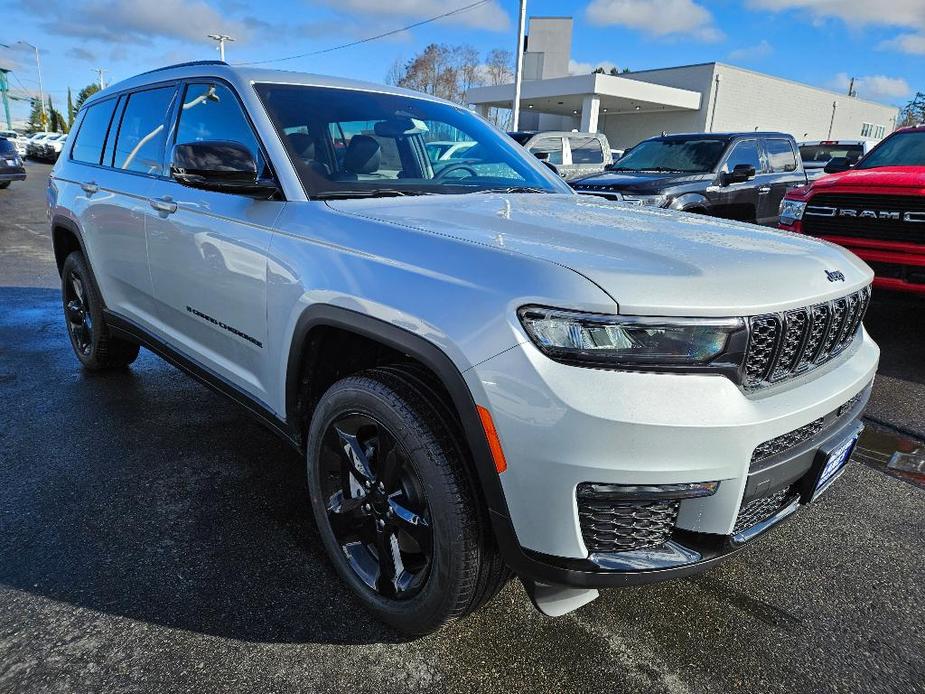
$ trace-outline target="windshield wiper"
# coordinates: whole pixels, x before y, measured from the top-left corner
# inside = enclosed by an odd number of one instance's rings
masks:
[[[355,190],[335,190],[321,191],[310,196],[314,200],[362,198],[393,197],[407,196],[431,195],[436,193],[428,191],[404,190],[389,188],[379,188],[375,189]]]
[[[510,187],[505,187],[481,189],[473,192],[477,194],[490,193],[506,193],[510,194],[519,193],[549,193],[550,191],[541,188],[525,186],[512,186]]]

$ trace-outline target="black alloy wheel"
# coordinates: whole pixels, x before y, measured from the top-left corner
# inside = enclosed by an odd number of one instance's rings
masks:
[[[93,319],[87,304],[85,285],[76,268],[71,268],[64,282],[64,300],[67,325],[75,350],[79,353],[89,357],[92,350],[93,342]]]
[[[401,600],[411,598],[419,592],[427,580],[433,558],[433,532],[430,513],[423,486],[411,466],[407,455],[388,428],[368,414],[349,413],[331,423],[324,435],[322,446],[322,478],[326,482],[324,491],[328,519],[337,542],[352,569],[365,585],[383,597]]]

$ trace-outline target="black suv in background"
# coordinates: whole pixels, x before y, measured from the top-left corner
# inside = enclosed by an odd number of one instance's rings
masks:
[[[794,138],[781,132],[746,132],[742,133],[677,134],[651,138],[639,143],[602,173],[569,182],[578,193],[596,195],[631,204],[675,209],[767,225],[776,225],[780,203],[787,190],[793,186],[806,184],[807,180]]]

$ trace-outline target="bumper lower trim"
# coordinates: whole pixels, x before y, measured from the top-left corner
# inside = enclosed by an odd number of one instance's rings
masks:
[[[800,501],[797,497],[789,504],[773,515],[732,536],[730,540],[732,545],[741,545],[761,534],[773,526],[787,518],[798,510],[801,505]]]

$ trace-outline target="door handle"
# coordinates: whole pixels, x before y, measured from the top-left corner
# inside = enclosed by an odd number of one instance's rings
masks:
[[[84,182],[80,186],[86,193],[91,195],[97,193],[99,190],[99,186],[94,182]]]
[[[153,209],[163,213],[170,214],[176,212],[178,207],[176,202],[172,201],[168,196],[163,198],[155,199],[149,199],[149,203]]]
[[[769,186],[762,186],[758,188],[758,193],[762,195],[767,194],[771,191],[771,187]]]

